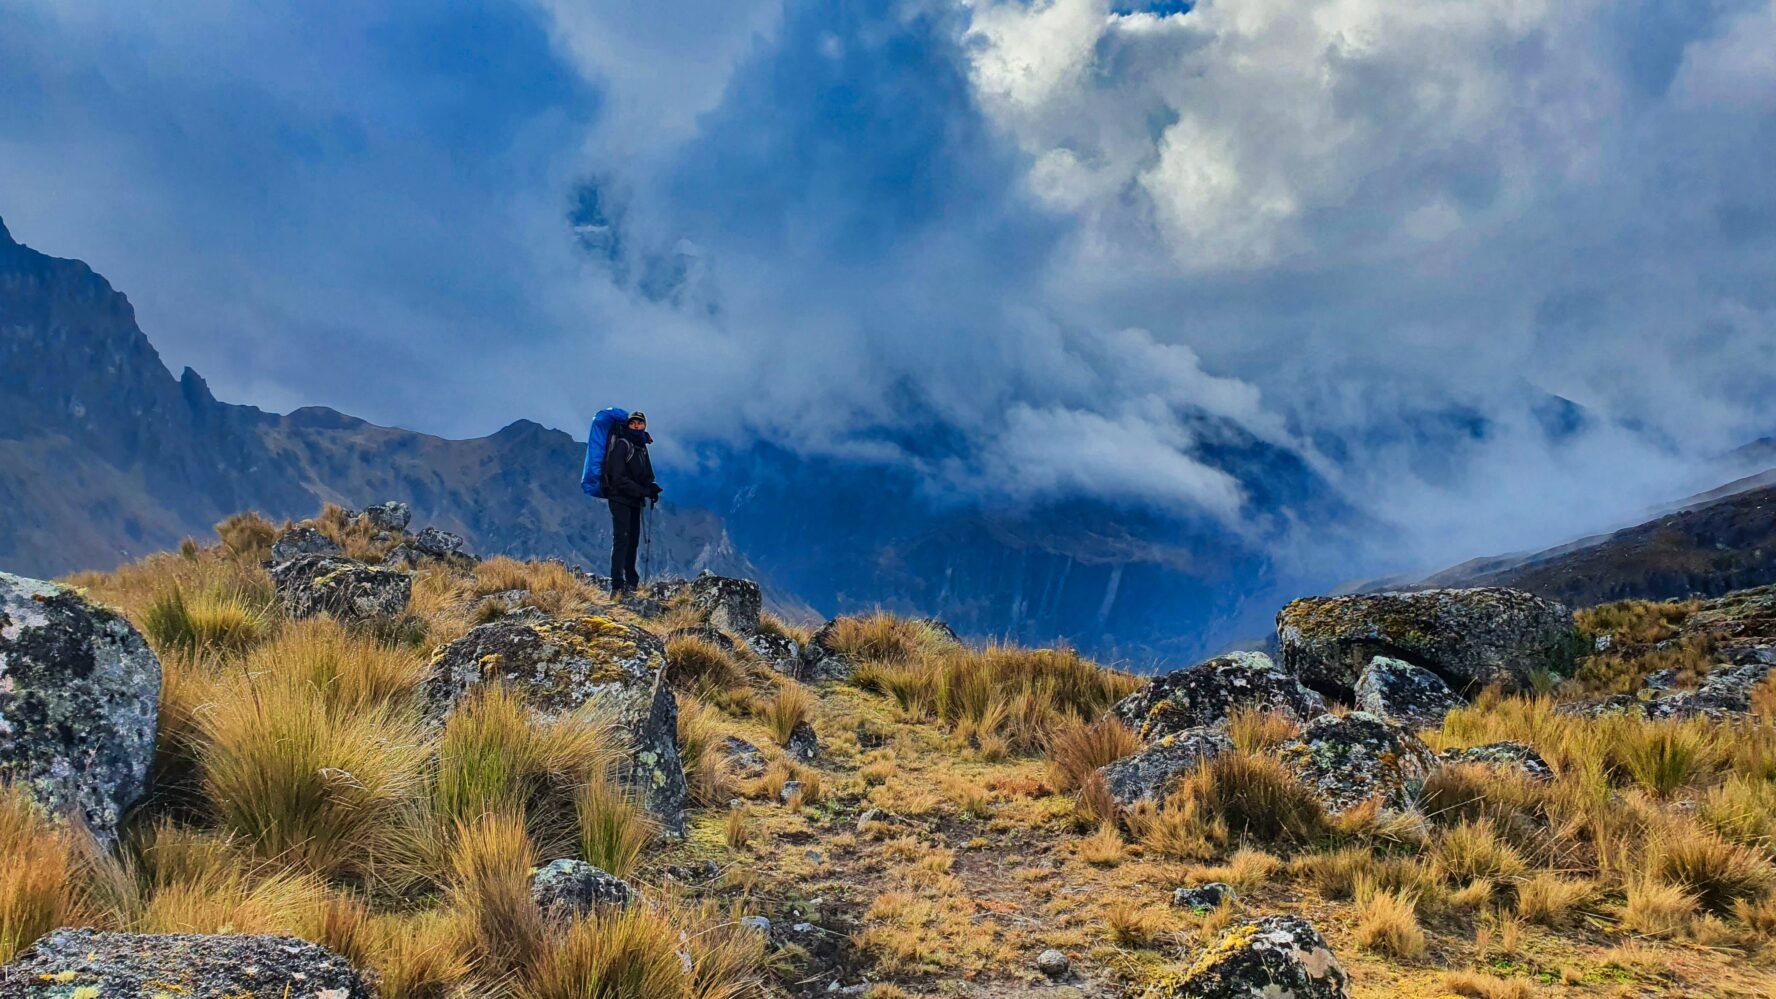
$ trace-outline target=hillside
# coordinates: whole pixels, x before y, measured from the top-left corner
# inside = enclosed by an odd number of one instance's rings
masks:
[[[70,579],[79,592],[0,575],[0,661],[8,665],[0,756],[20,781],[0,790],[0,964],[0,995],[52,999],[150,991],[208,999],[513,996],[522,999],[727,999],[822,996],[1209,999],[1286,994],[1301,999],[1767,996],[1776,988],[1776,770],[1776,590],[1753,590],[1710,602],[1613,604],[1573,614],[1527,594],[1490,590],[1302,599],[1278,615],[1279,659],[1235,653],[1149,680],[1105,669],[1069,650],[964,644],[933,623],[884,615],[839,618],[812,634],[761,612],[756,586],[710,576],[618,605],[559,563],[423,561],[412,576],[333,556],[300,556],[263,568],[276,529],[249,518],[232,522],[226,541]],[[310,523],[354,556],[373,556],[376,541],[337,520]],[[88,833],[52,824],[31,798],[87,809]],[[116,608],[147,638],[134,638],[88,599]],[[54,722],[77,703],[81,725]]]
[[[1520,588],[1579,607],[1621,599],[1661,599],[1719,595],[1732,590],[1776,583],[1776,484],[1769,483],[1775,470],[1746,478],[1695,499],[1648,522],[1531,555],[1474,560],[1425,579],[1419,586],[1508,586]]]
[[[0,510],[0,564],[37,576],[111,565],[176,545],[186,536],[208,537],[216,521],[246,508],[277,518],[308,518],[328,502],[355,508],[391,499],[410,504],[417,522],[462,534],[476,553],[561,557],[593,568],[609,565],[609,525],[603,505],[584,498],[576,484],[585,448],[566,433],[521,420],[488,437],[461,441],[375,425],[320,407],[281,415],[217,401],[199,374],[187,369],[175,380],[136,323],[129,301],[83,263],[44,256],[14,241],[0,222]],[[661,508],[654,540],[655,571],[686,574],[708,569],[745,575],[763,575],[734,548],[719,517],[695,506],[669,503]]]

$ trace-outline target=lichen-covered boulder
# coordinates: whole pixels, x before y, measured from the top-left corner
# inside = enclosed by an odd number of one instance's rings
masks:
[[[343,551],[334,540],[313,527],[299,526],[285,531],[274,541],[271,551],[271,559],[274,564],[286,562],[301,555],[342,555]]]
[[[1488,766],[1501,770],[1520,772],[1534,780],[1544,782],[1554,780],[1554,772],[1544,758],[1531,747],[1517,742],[1506,741],[1443,751],[1439,758],[1446,764],[1471,764]]]
[[[1238,893],[1229,885],[1221,882],[1211,882],[1200,885],[1177,887],[1172,896],[1173,907],[1188,909],[1197,912],[1211,911],[1236,898]]]
[[[792,729],[788,740],[785,744],[785,751],[793,758],[807,762],[818,758],[820,751],[817,735],[813,727],[807,720],[803,719],[797,722]]]
[[[161,675],[160,663],[138,632],[118,614],[92,604],[73,589],[0,572],[0,772],[29,786],[33,798],[54,814],[76,813],[103,843],[112,842],[122,814],[145,794],[154,753]]]
[[[1231,740],[1222,732],[1209,728],[1198,728],[1160,736],[1140,751],[1099,768],[1097,772],[1104,780],[1113,797],[1125,807],[1144,799],[1161,804],[1182,779],[1197,769],[1200,764],[1232,749]]]
[[[1409,730],[1367,712],[1355,711],[1341,717],[1328,714],[1310,721],[1298,737],[1279,748],[1279,757],[1295,776],[1312,790],[1331,814],[1339,814],[1379,796],[1385,809],[1405,810],[1418,798],[1425,780],[1438,766],[1436,755]]]
[[[429,525],[417,534],[411,543],[413,548],[424,554],[444,558],[460,553],[466,541],[462,536]]]
[[[411,509],[406,503],[390,500],[381,504],[370,506],[357,515],[367,521],[370,526],[376,530],[397,534],[404,533],[411,521]]]
[[[1237,709],[1274,711],[1302,722],[1326,711],[1326,701],[1260,652],[1234,652],[1159,676],[1115,705],[1111,711],[1146,740],[1205,726],[1220,725]]]
[[[629,883],[613,876],[594,865],[575,859],[557,859],[536,870],[531,877],[530,888],[532,898],[546,914],[567,919],[588,915],[598,908],[624,908],[637,897]]]
[[[273,566],[270,573],[286,615],[291,618],[303,618],[325,613],[344,621],[392,620],[404,613],[410,601],[412,577],[405,572],[331,555],[301,555]]]
[[[1148,995],[1165,999],[1343,999],[1348,996],[1348,978],[1323,937],[1306,920],[1295,916],[1270,916],[1236,925],[1183,972],[1164,976],[1150,986]]]
[[[663,643],[650,632],[598,616],[539,622],[498,622],[482,625],[436,651],[420,692],[426,718],[441,723],[467,694],[488,684],[502,684],[541,717],[554,718],[586,708],[607,716],[626,745],[627,781],[641,794],[649,810],[672,831],[680,831],[687,787],[676,744],[677,706],[668,681]]]
[[[1377,656],[1364,671],[1355,688],[1355,702],[1359,709],[1413,729],[1440,727],[1448,713],[1466,704],[1436,673],[1400,660]]]
[[[768,768],[767,762],[759,748],[751,743],[734,736],[726,736],[720,744],[720,751],[731,773],[736,777],[743,780],[755,780],[763,776]]]
[[[375,993],[340,955],[295,937],[263,935],[152,935],[66,929],[47,933],[0,971],[0,997],[7,999],[95,999],[176,996],[182,999],[370,999]]]
[[[703,574],[690,583],[690,599],[692,606],[705,615],[710,627],[732,631],[745,637],[757,631],[762,610],[762,598],[759,586],[750,580]]]
[[[797,641],[785,636],[767,633],[757,633],[746,639],[748,649],[774,671],[780,674],[794,678],[800,676],[802,655]]]
[[[1751,712],[1752,690],[1765,682],[1776,669],[1771,663],[1752,660],[1738,665],[1725,664],[1714,667],[1696,690],[1667,693],[1651,701],[1646,708],[1647,716],[1655,719],[1701,717],[1717,720],[1745,716]]]
[[[1291,602],[1278,614],[1277,627],[1282,666],[1322,692],[1346,691],[1355,686],[1362,672],[1377,655],[1403,660],[1434,671],[1461,694],[1497,683],[1509,693],[1528,689],[1537,672],[1568,675],[1586,644],[1577,631],[1570,611],[1559,603],[1509,588],[1472,588],[1305,598]]]

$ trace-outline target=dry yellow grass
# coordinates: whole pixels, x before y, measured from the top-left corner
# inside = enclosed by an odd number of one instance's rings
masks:
[[[1412,892],[1402,890],[1388,891],[1367,880],[1359,880],[1354,889],[1357,922],[1354,931],[1354,938],[1360,947],[1397,958],[1412,959],[1422,955],[1426,948],[1426,936],[1417,919],[1417,898]]]

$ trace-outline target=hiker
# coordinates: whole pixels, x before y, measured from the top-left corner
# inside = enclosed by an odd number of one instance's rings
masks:
[[[642,528],[643,505],[656,503],[662,491],[655,479],[648,451],[652,438],[647,432],[647,422],[644,412],[629,413],[626,423],[611,430],[602,467],[602,491],[609,504],[613,530],[611,584],[613,597],[635,592],[640,581],[636,563]]]

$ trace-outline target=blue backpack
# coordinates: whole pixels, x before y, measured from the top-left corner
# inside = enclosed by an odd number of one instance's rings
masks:
[[[610,434],[613,429],[628,420],[627,410],[613,407],[599,411],[593,419],[588,436],[587,452],[582,475],[582,488],[585,493],[595,498],[606,498],[602,483],[602,472]]]

